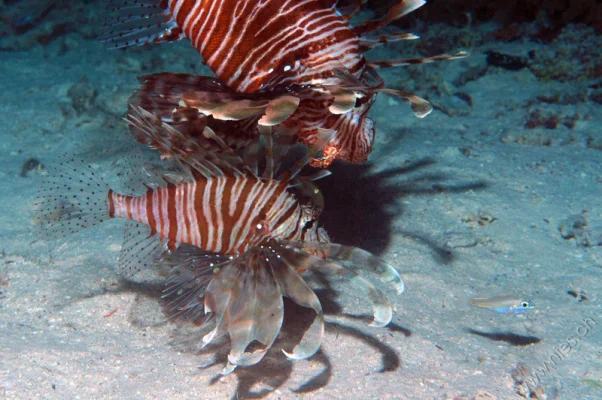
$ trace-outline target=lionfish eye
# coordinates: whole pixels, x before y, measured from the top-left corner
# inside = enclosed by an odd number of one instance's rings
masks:
[[[357,97],[356,96],[355,105],[354,107],[357,108],[361,106],[362,104],[361,98]]]
[[[308,221],[304,224],[303,230],[304,229],[308,229],[312,228],[312,225],[313,227],[315,221],[313,219]]]

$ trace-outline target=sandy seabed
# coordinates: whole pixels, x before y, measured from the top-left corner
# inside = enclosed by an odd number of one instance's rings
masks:
[[[318,291],[326,313],[326,333],[321,350],[310,360],[291,362],[275,347],[259,365],[220,376],[228,352],[227,341],[200,351],[200,330],[167,322],[156,301],[162,287],[151,280],[124,281],[115,269],[124,227],[117,222],[108,223],[62,242],[40,242],[33,223],[32,202],[44,171],[36,163],[46,164],[65,151],[87,160],[112,183],[116,183],[126,125],[121,121],[127,98],[137,87],[137,75],[161,70],[206,73],[189,43],[113,52],[74,33],[42,47],[2,53],[0,91],[1,145],[0,186],[0,398],[19,399],[152,399],[222,399],[233,398],[302,399],[518,399],[522,398],[599,399],[602,386],[602,317],[600,310],[602,251],[602,110],[594,81],[543,79],[532,67],[513,71],[486,64],[487,50],[524,55],[531,51],[546,52],[545,45],[524,41],[507,44],[491,42],[474,47],[469,59],[382,72],[389,87],[400,88],[417,79],[417,93],[429,97],[436,110],[423,120],[414,118],[407,104],[381,95],[371,113],[379,129],[374,151],[367,166],[335,164],[332,176],[321,182],[327,200],[323,221],[335,241],[354,245],[373,251],[400,271],[407,289],[401,296],[386,292],[396,308],[392,324],[385,328],[369,328],[370,303],[350,287],[341,283]],[[536,307],[523,315],[500,314],[469,305],[469,299],[505,293],[531,300]],[[280,338],[285,341],[306,311],[287,303],[287,324]],[[379,55],[398,57],[395,47]],[[583,217],[588,225],[580,228],[575,215]]]

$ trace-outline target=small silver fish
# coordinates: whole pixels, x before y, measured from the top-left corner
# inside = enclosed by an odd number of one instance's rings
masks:
[[[499,295],[487,298],[474,298],[470,300],[470,304],[474,306],[485,308],[501,313],[505,313],[522,314],[533,308],[534,308],[530,301],[503,294],[505,295]]]

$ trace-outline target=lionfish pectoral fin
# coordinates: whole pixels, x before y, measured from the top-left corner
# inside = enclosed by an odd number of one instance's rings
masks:
[[[291,116],[296,111],[300,101],[299,97],[288,95],[282,95],[270,101],[264,112],[264,115],[259,119],[258,124],[262,126],[272,126],[277,125],[283,122]]]
[[[195,170],[207,178],[224,176],[224,172],[229,171],[237,176],[243,173],[238,169],[240,165],[244,164],[240,158],[232,156],[230,149],[228,154],[215,152],[211,152],[192,139],[187,137],[173,127],[166,123],[156,116],[142,108],[137,106],[132,106],[126,119],[130,126],[135,129],[150,140],[155,148],[159,149],[164,155],[169,154],[169,157],[177,163],[184,164]]]
[[[120,253],[118,266],[122,273],[127,277],[132,277],[151,266],[165,254],[168,249],[167,246],[168,241],[161,238],[159,234],[153,233],[148,225],[142,224],[129,220],[124,231],[124,241]]]
[[[222,327],[230,334],[231,348],[228,358],[231,365],[251,365],[259,362],[272,345],[281,327],[284,313],[281,291],[270,271],[269,267],[260,260],[266,260],[264,255],[251,255],[237,260],[223,268],[210,283],[205,294],[205,312],[216,313],[216,328],[203,338],[204,346],[211,341]],[[251,352],[246,351],[247,347],[256,340],[265,347]],[[262,264],[250,266],[245,264],[249,259],[251,263],[262,262]]]
[[[115,48],[120,48],[132,45],[142,45],[148,43],[158,43],[179,40],[185,37],[183,33],[171,15],[167,0],[150,0],[131,2],[123,0],[108,0],[106,5],[108,12],[100,29],[101,33],[99,40],[108,43]]]
[[[163,72],[142,76],[138,78],[141,84],[140,88],[129,97],[128,102],[129,107],[140,107],[159,117],[167,122],[176,122],[181,123],[195,121],[202,118],[202,116],[197,109],[185,106],[180,108],[180,102],[183,94],[187,92],[202,91],[220,91],[225,90],[218,81],[214,78],[206,76],[200,76],[189,74]]]
[[[399,295],[403,293],[405,289],[404,283],[396,269],[378,257],[367,251],[360,248],[333,243],[329,243],[302,241],[289,241],[288,244],[298,249],[309,252],[313,254],[319,254],[323,257],[332,260],[342,262],[351,269],[356,270],[365,270],[378,276],[383,283],[390,283],[396,290]]]
[[[334,101],[329,107],[329,111],[333,114],[342,114],[346,113],[350,111],[355,107],[356,101],[356,94],[350,90],[346,90],[342,88],[338,88],[330,92],[334,97]]]
[[[378,91],[391,95],[403,98],[410,102],[410,105],[416,117],[420,118],[424,118],[432,112],[433,108],[431,104],[426,100],[414,94],[391,89],[384,89],[378,89]]]
[[[321,311],[315,318],[312,324],[305,333],[300,343],[296,346],[294,348],[292,352],[288,352],[282,348],[282,351],[286,357],[293,360],[297,360],[306,359],[314,355],[320,348],[324,331],[324,317]]]
[[[223,326],[226,306],[230,303],[231,291],[225,287],[221,281],[221,277],[217,276],[211,281],[207,287],[204,299],[204,308],[205,314],[213,313],[215,316],[215,328],[207,334],[203,336],[201,348],[203,348],[213,341],[217,334]]]
[[[374,37],[360,37],[360,51],[363,53],[383,45],[404,40],[413,40],[421,38],[413,33],[400,33],[393,35],[385,35]]]
[[[310,357],[317,352],[321,344],[324,333],[324,316],[320,302],[314,292],[294,269],[299,257],[294,254],[285,251],[281,253],[281,258],[277,258],[274,254],[270,254],[270,260],[275,277],[284,294],[300,306],[304,307],[311,308],[315,311],[316,315],[311,325],[304,334],[299,344],[290,352],[282,350],[285,355],[290,359],[305,359]]]
[[[363,51],[367,51],[379,46],[399,41],[408,40],[413,40],[421,38],[413,33],[402,32],[404,33],[400,33],[391,35],[383,35],[372,37],[360,37],[359,41],[360,47]]]
[[[230,363],[243,366],[253,365],[260,361],[271,347],[281,329],[284,316],[283,294],[279,285],[272,274],[265,255],[250,256],[250,260],[257,265],[244,265],[240,264],[233,266],[239,270],[233,272],[231,277],[246,283],[242,285],[238,284],[233,290],[232,302],[228,307],[229,320],[227,328],[231,342],[231,349],[228,358]],[[258,342],[264,347],[250,352],[246,351],[247,347],[254,341]]]
[[[231,373],[236,369],[237,365],[232,363],[228,362],[226,366],[220,373],[222,375],[227,375]]]
[[[326,274],[342,278],[350,281],[363,291],[373,303],[373,310],[374,318],[370,325],[377,327],[385,326],[391,321],[393,309],[382,292],[366,279],[354,271],[346,268],[336,262],[329,259],[325,259],[312,254],[319,254],[325,256],[324,251],[328,252],[328,247],[321,248],[322,243],[297,241],[285,241],[283,244],[289,252],[293,252],[299,261],[303,261],[303,265],[298,265],[304,270],[314,269]],[[314,243],[306,245],[303,243]]]
[[[370,325],[376,327],[383,327],[389,324],[392,318],[393,309],[382,292],[366,279],[352,270],[345,268],[335,262],[322,260],[322,262],[314,264],[313,268],[330,275],[340,277],[348,280],[355,284],[360,289],[364,292],[373,303],[373,314],[374,318]]]
[[[273,180],[274,166],[274,155],[273,130],[271,126],[259,126],[259,130],[264,140],[264,145],[265,167],[262,176],[265,179]]]
[[[270,104],[270,100],[260,100],[240,98],[241,94],[230,92],[223,92],[219,93],[202,91],[192,91],[183,93],[181,97],[180,105],[183,106],[195,108],[200,112],[219,120],[233,121],[238,121],[252,117],[258,116],[262,114]]]

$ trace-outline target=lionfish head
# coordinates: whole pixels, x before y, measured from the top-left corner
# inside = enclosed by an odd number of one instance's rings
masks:
[[[190,246],[183,246],[164,261],[171,266],[171,274],[163,295],[165,311],[173,318],[180,318],[213,328],[202,339],[202,347],[208,345],[222,331],[229,335],[231,346],[224,374],[230,373],[238,366],[249,366],[258,363],[272,347],[282,327],[284,315],[283,296],[287,297],[300,306],[311,309],[314,314],[314,320],[304,333],[299,343],[291,350],[281,349],[289,359],[306,359],[316,353],[320,346],[324,332],[324,315],[319,299],[304,279],[304,275],[316,272],[348,280],[357,286],[373,303],[374,319],[370,325],[380,327],[387,325],[392,320],[392,308],[384,294],[357,271],[362,269],[376,275],[384,282],[391,283],[400,295],[404,289],[403,282],[395,269],[370,253],[357,248],[330,243],[324,231],[314,227],[306,237],[312,240],[268,240],[237,257],[231,257],[209,253],[202,253]]]
[[[376,132],[374,120],[367,115],[372,103],[369,104],[340,115],[333,115],[328,118],[327,126],[337,131],[337,135],[326,145],[322,151],[322,156],[311,161],[311,165],[315,167],[328,168],[335,159],[355,164],[362,164],[366,162],[372,150]]]

